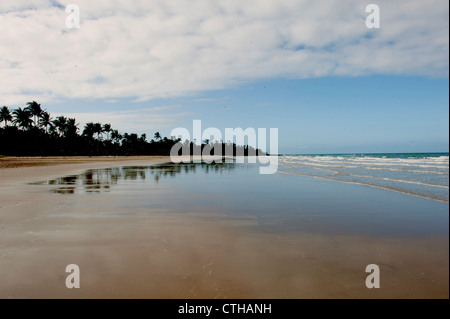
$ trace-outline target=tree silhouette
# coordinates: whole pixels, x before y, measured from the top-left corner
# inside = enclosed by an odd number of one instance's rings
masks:
[[[24,130],[26,130],[30,128],[33,122],[31,119],[32,115],[28,110],[24,109],[23,109],[19,107],[13,111],[14,116],[13,123],[17,125],[23,129]]]
[[[45,111],[43,111],[40,116],[39,122],[40,126],[44,127],[46,132],[47,134],[48,132],[48,128],[52,126],[53,124],[52,122],[53,120],[49,113]]]
[[[106,133],[107,135],[106,139],[109,140],[110,140],[109,135],[112,130],[112,128],[111,124],[104,124],[102,128],[102,132]]]
[[[120,134],[118,130],[112,130],[111,133],[111,139],[116,142],[120,142],[121,138],[122,140],[122,135]]]
[[[92,122],[88,122],[90,123],[86,123],[82,134],[87,137],[91,139],[93,138],[94,132],[94,123]]]
[[[64,136],[66,128],[67,122],[67,118],[63,116],[59,116],[52,122],[55,127],[58,131],[58,135],[60,136]]]
[[[75,118],[70,118],[66,120],[66,122],[64,130],[64,136],[67,137],[72,137],[76,136],[79,129],[77,126]]]
[[[34,118],[34,126],[36,127],[38,123],[37,122],[37,118],[40,117],[40,116],[42,112],[41,105],[35,101],[31,101],[33,102],[28,102],[27,105],[26,109]]]
[[[101,123],[94,123],[93,129],[95,134],[97,134],[97,139],[100,140],[100,135],[103,131]]]
[[[92,156],[99,155],[169,155],[173,147],[178,143],[185,149],[189,150],[192,155],[195,150],[205,150],[212,145],[206,146],[207,140],[199,145],[194,141],[187,140],[183,143],[178,139],[169,139],[156,132],[153,140],[147,141],[147,134],[125,133],[121,134],[118,130],[113,129],[111,124],[105,124],[89,122],[85,126],[81,135],[79,135],[79,129],[75,119],[62,116],[52,119],[50,113],[42,110],[39,103],[34,101],[26,103],[28,106],[23,108],[19,107],[11,111],[7,106],[0,107],[0,123],[4,121],[4,126],[0,128],[0,151],[2,155],[29,156],[46,156],[59,155],[63,156],[86,155]],[[255,149],[248,146],[237,145],[233,143],[214,142],[212,146],[222,148],[222,154],[226,154],[226,149],[236,154],[242,151],[243,155],[254,154]],[[106,140],[101,138],[102,133],[106,133]],[[8,122],[12,122],[15,126],[8,126]],[[256,154],[261,154],[257,149]]]
[[[9,108],[5,106],[3,106],[0,110],[0,123],[2,122],[6,122],[4,123],[4,127],[7,127],[8,121],[12,122],[13,118],[11,114],[11,112]]]

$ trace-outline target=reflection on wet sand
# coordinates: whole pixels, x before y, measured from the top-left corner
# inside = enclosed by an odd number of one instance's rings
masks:
[[[187,174],[196,173],[197,169],[207,174],[214,173],[219,173],[230,170],[234,168],[234,164],[222,162],[208,164],[203,162],[201,163],[189,163],[179,164],[169,163],[147,166],[128,166],[111,168],[97,169],[91,169],[82,174],[62,177],[44,182],[34,183],[42,185],[56,185],[60,187],[51,190],[51,192],[62,194],[91,193],[109,192],[112,186],[117,184],[121,181],[144,181],[153,178],[154,182],[158,183],[161,178],[174,177],[180,174]]]

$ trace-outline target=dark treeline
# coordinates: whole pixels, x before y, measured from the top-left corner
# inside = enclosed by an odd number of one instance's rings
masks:
[[[146,134],[139,135],[135,133],[121,133],[117,130],[113,129],[111,125],[91,122],[86,124],[81,131],[75,118],[68,118],[61,116],[54,118],[46,111],[42,109],[39,103],[33,101],[27,103],[26,107],[20,107],[12,110],[4,105],[0,110],[0,122],[3,126],[0,130],[0,154],[12,156],[106,156],[110,155],[119,156],[144,155],[170,155],[170,151],[177,142],[181,143],[179,139],[171,139],[161,136],[159,132],[156,132],[153,139],[148,142]],[[217,146],[222,148],[222,155],[231,148],[234,155],[259,154],[254,148],[227,143],[218,143],[207,145],[209,141],[205,141],[199,146],[189,141],[185,141],[183,145],[188,146],[192,154],[198,154],[198,149],[202,150],[206,147]]]

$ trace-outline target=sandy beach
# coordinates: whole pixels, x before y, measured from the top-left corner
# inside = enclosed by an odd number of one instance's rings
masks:
[[[169,157],[15,158],[2,157],[0,163],[0,298],[448,298],[448,236],[374,237],[355,233],[297,232],[278,232],[276,223],[264,225],[273,231],[260,231],[261,221],[250,214],[237,218],[223,218],[204,209],[192,209],[184,213],[175,210],[164,214],[145,208],[134,209],[142,214],[126,215],[122,204],[127,196],[108,193],[95,194],[80,202],[79,197],[48,192],[50,185],[29,184],[59,177],[79,174],[88,169],[154,164],[168,162]],[[382,289],[367,289],[364,284],[367,274],[363,271],[368,263],[377,263],[382,269]],[[67,289],[65,267],[69,264],[77,264],[81,271],[81,289]],[[202,198],[198,198],[198,205],[202,205]]]

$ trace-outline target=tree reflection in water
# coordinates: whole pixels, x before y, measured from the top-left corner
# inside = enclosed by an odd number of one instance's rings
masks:
[[[55,179],[44,182],[36,183],[42,185],[55,185],[60,187],[51,190],[51,192],[62,194],[91,193],[109,192],[113,186],[118,184],[121,181],[143,181],[152,178],[156,184],[162,178],[172,178],[180,174],[195,174],[197,170],[207,174],[220,173],[234,169],[235,164],[222,162],[208,164],[203,162],[201,163],[191,163],[179,164],[169,163],[147,166],[129,166],[112,168],[98,169],[91,169],[82,174],[78,175],[68,176]]]

